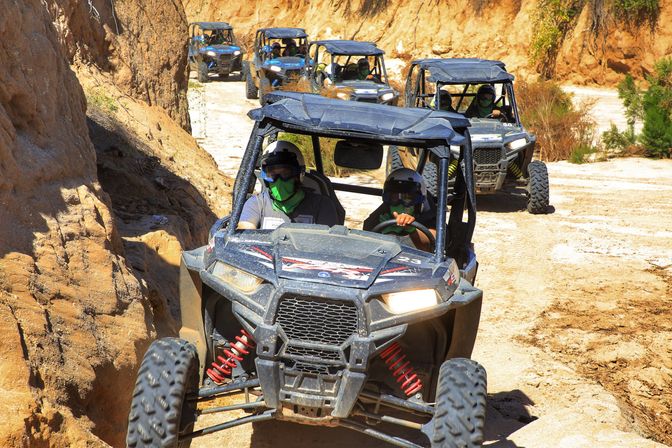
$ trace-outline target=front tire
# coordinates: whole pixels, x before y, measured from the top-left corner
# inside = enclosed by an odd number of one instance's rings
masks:
[[[549,206],[549,184],[547,167],[542,161],[532,161],[528,166],[529,179],[528,180],[528,190],[529,196],[527,206],[528,213],[536,214],[546,214]]]
[[[246,84],[246,99],[254,99],[258,98],[258,94],[259,92],[254,82],[249,63],[248,63],[243,66],[244,75]]]
[[[208,81],[208,66],[206,62],[202,61],[198,63],[198,81],[202,83],[207,83]]]
[[[484,368],[474,361],[463,358],[454,358],[443,363],[439,372],[434,419],[434,431],[431,442],[431,448],[481,448],[484,437],[483,430],[485,422],[487,387],[486,373]]]
[[[192,344],[182,339],[174,338],[163,338],[153,342],[147,351],[140,366],[132,398],[127,435],[127,447],[132,448],[151,447],[174,448],[187,448],[192,440],[179,440],[180,434],[191,432],[195,419],[195,404],[186,400],[187,394],[198,391],[199,367],[196,349]]]

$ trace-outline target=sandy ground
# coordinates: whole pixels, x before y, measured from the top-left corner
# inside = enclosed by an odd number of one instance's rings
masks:
[[[487,369],[489,394],[486,447],[664,447],[646,437],[671,443],[672,325],[668,310],[672,292],[672,160],[619,159],[601,163],[574,165],[563,162],[550,164],[552,215],[534,216],[524,211],[525,199],[504,194],[478,197],[479,212],[475,242],[480,264],[478,285],[485,293],[481,325],[474,356]],[[244,113],[259,103],[244,99],[243,82],[215,82],[189,91],[194,136],[226,173],[234,175],[252,126]],[[272,422],[254,427],[244,426],[196,440],[192,447],[235,446],[310,446],[341,447],[353,445],[384,446],[373,440],[352,432]],[[354,224],[360,222],[378,201],[364,202],[338,194]],[[610,111],[613,94],[598,96],[598,103]],[[213,416],[198,422],[201,427],[221,422]]]

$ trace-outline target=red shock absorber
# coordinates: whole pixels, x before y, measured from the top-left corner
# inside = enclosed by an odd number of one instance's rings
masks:
[[[380,354],[380,358],[384,360],[385,364],[392,373],[392,376],[396,379],[404,393],[409,397],[420,391],[423,387],[422,382],[414,370],[398,342],[395,342]]]
[[[219,362],[212,362],[212,368],[207,369],[206,373],[216,384],[221,385],[226,381],[226,377],[230,376],[233,370],[237,365],[256,345],[251,335],[242,328],[240,334],[235,337],[235,343],[229,345],[223,351],[224,356],[216,356]]]

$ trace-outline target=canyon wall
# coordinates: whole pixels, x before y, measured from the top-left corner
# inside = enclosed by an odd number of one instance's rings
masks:
[[[651,71],[656,60],[672,54],[672,28],[667,25],[672,17],[672,0],[661,0],[656,23],[634,23],[617,20],[612,16],[602,17],[599,29],[595,27],[590,5],[603,5],[605,9],[610,3],[595,1],[577,1],[578,13],[547,68],[530,61],[530,45],[539,32],[535,19],[540,7],[538,0],[509,0],[498,2],[488,2],[481,0],[443,0],[421,1],[383,0],[327,1],[281,0],[258,2],[239,0],[183,0],[189,21],[218,20],[230,22],[247,43],[257,28],[268,26],[296,26],[306,28],[312,39],[339,38],[375,41],[387,52],[388,57],[416,58],[427,57],[479,57],[503,60],[511,71],[520,77],[530,79],[537,77],[540,71],[549,72],[559,81],[579,84],[616,85],[627,72],[639,78]]]

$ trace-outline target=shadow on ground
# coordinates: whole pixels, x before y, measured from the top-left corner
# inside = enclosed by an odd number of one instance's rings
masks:
[[[285,448],[302,448],[308,446],[318,446],[328,448],[361,446],[375,448],[391,447],[391,445],[363,434],[344,428],[338,428],[318,427],[271,420],[271,421],[255,423],[250,446],[256,448],[268,448],[278,446]],[[513,433],[538,418],[529,413],[527,407],[535,404],[521,390],[513,390],[488,395],[485,431],[486,446],[490,448],[513,448],[520,447],[507,438]],[[406,438],[412,442],[422,446],[428,446],[427,439],[421,434],[412,430],[400,430],[389,425],[376,427],[376,429],[385,431],[388,427],[395,434]]]
[[[511,191],[488,194],[477,194],[476,202],[478,211],[498,213],[507,213],[518,212],[527,210],[527,204],[528,200],[524,190],[521,187]],[[550,204],[546,214],[551,214],[555,212],[555,208]]]

